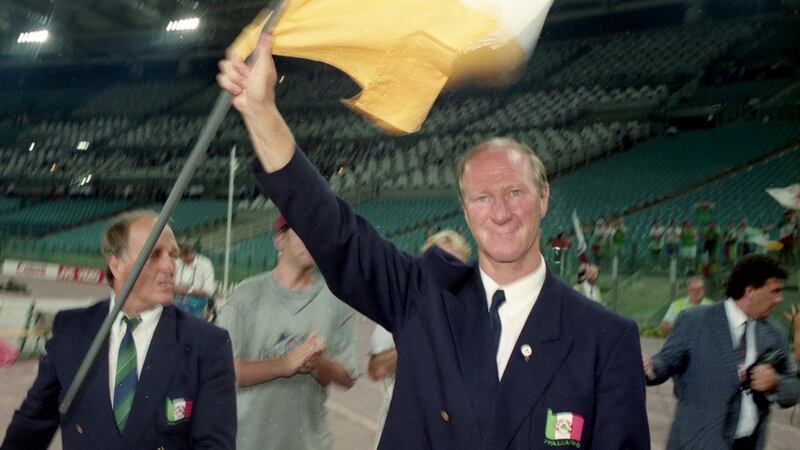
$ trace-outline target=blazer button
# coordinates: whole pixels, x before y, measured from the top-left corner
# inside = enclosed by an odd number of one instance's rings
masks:
[[[448,422],[450,421],[450,417],[448,413],[444,410],[440,410],[440,415],[442,419],[444,422]]]
[[[83,428],[80,424],[76,424],[75,426],[75,430],[76,430],[78,434],[82,434],[84,433],[84,429]]]

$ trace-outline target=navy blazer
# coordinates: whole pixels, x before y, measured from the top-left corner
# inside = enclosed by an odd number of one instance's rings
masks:
[[[659,384],[674,376],[678,403],[667,446],[668,449],[705,449],[730,448],[733,444],[741,406],[740,382],[737,367],[737,356],[734,349],[724,302],[712,305],[700,306],[686,310],[680,314],[672,332],[662,348],[652,359],[656,377],[647,384]],[[800,396],[800,387],[792,358],[788,353],[786,337],[777,326],[765,319],[756,322],[756,355],[762,355],[769,351],[783,352],[784,360],[776,368],[780,376],[778,388],[769,398],[785,407],[795,404]],[[759,420],[755,433],[758,437],[757,448],[764,448],[769,406],[759,407]]]
[[[519,350],[513,351],[502,379],[498,382],[486,300],[477,265],[464,265],[436,247],[419,258],[402,252],[381,236],[345,202],[336,198],[299,149],[285,168],[267,175],[257,167],[256,179],[309,249],[334,294],[393,333],[399,356],[394,393],[380,444],[381,449],[527,449],[577,446],[600,449],[646,449],[650,446],[645,403],[645,387],[638,333],[636,323],[616,315],[565,286],[548,272],[541,292],[514,348],[527,344],[533,350],[527,362]],[[572,412],[572,438],[553,439],[554,424]]]
[[[70,409],[66,414],[59,414],[58,407],[94,337],[109,312],[109,304],[107,300],[86,308],[64,311],[57,314],[53,327],[53,337],[46,343],[46,354],[41,358],[37,377],[20,408],[15,412],[1,449],[46,449],[59,425],[64,449],[183,449],[188,448],[233,449],[235,445],[236,423],[235,378],[230,340],[226,331],[196,318],[172,306],[164,307],[147,353],[137,387],[130,415],[124,433],[120,434],[115,423],[109,391],[108,339],[101,349]],[[183,419],[170,421],[167,417],[168,400],[192,401],[191,409]]]

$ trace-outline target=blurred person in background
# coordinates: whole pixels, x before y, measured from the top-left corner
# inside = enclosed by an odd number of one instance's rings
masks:
[[[705,297],[705,282],[703,278],[698,276],[692,276],[687,281],[687,296],[676,299],[670,304],[669,308],[659,326],[659,329],[663,335],[668,335],[671,331],[674,324],[680,313],[687,309],[696,306],[714,304],[711,300]]]
[[[386,419],[393,392],[397,362],[397,353],[392,335],[383,327],[377,324],[370,340],[370,356],[368,368],[368,374],[373,381],[380,381],[382,385],[383,400],[378,420],[378,427],[375,446],[377,448]],[[444,229],[429,236],[421,248],[422,253],[426,252],[431,247],[435,245],[456,258],[465,263],[470,259],[471,249],[464,237],[454,230]]]
[[[597,283],[599,278],[599,268],[595,264],[583,263],[577,268],[577,284],[572,287],[574,289],[582,294],[586,297],[595,302],[602,303],[602,298],[600,288]]]
[[[316,270],[316,263],[302,242],[283,217],[279,216],[275,222],[273,240],[278,253],[277,265],[273,270],[244,280],[236,288],[219,314],[218,324],[229,330],[232,340],[236,373],[238,417],[237,449],[314,450],[331,448],[330,432],[327,424],[325,404],[330,383],[349,389],[358,377],[354,311],[334,296]]]
[[[195,244],[189,241],[180,242],[180,256],[176,261],[176,282],[175,289],[176,295],[175,302],[176,306],[182,307],[197,317],[205,318],[208,307],[213,308],[212,298],[216,290],[214,268],[210,259],[196,252]]]
[[[650,251],[652,265],[656,269],[661,269],[661,252],[664,245],[665,228],[658,220],[654,220],[650,228],[648,237],[649,241],[648,247]]]
[[[785,408],[796,404],[800,395],[800,386],[793,358],[789,358],[786,336],[782,329],[767,319],[782,299],[782,291],[787,274],[775,259],[762,255],[751,255],[741,259],[730,274],[726,289],[727,299],[714,305],[693,307],[679,315],[672,332],[658,354],[643,361],[648,384],[657,386],[673,376],[678,404],[666,449],[713,449],[758,450],[766,448],[767,426],[771,404],[776,403]]]

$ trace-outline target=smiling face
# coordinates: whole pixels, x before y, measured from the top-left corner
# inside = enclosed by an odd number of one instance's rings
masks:
[[[464,166],[460,184],[464,215],[478,247],[480,267],[498,282],[508,282],[533,271],[538,267],[540,260],[539,240],[540,236],[540,221],[545,216],[548,204],[549,188],[545,182],[541,193],[535,181],[533,165],[529,155],[517,149],[491,146],[472,154]]]
[[[156,305],[169,305],[173,301],[174,291],[175,263],[179,252],[175,236],[171,229],[167,225],[162,232],[126,301],[123,309],[129,316],[133,316]],[[119,255],[112,255],[108,257],[108,265],[114,277],[113,288],[116,294],[120,293],[122,286],[132,271],[135,262],[155,224],[156,218],[152,217],[142,217],[131,222],[129,227],[127,244],[124,251]]]

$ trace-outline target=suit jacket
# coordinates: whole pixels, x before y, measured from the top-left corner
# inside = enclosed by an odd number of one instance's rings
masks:
[[[722,449],[732,447],[740,412],[741,402],[740,382],[737,370],[737,356],[734,350],[727,316],[723,301],[712,305],[700,306],[686,310],[679,315],[672,332],[659,353],[652,358],[656,377],[647,384],[660,384],[673,375],[678,403],[667,446],[668,449]],[[800,387],[791,357],[786,357],[783,363],[776,368],[781,376],[777,391],[767,397],[785,407],[795,404],[800,394]],[[767,320],[758,320],[756,324],[756,351],[758,356],[773,350],[783,351],[783,355],[788,356],[787,339],[776,325]],[[758,436],[758,448],[764,448],[769,407],[759,407],[759,421],[755,432]]]
[[[15,413],[6,434],[2,449],[46,449],[56,430],[60,425],[64,449],[173,449],[196,448],[231,449],[235,447],[236,419],[235,380],[231,344],[226,331],[193,317],[171,305],[164,308],[151,341],[138,383],[130,415],[124,433],[120,434],[115,423],[109,391],[108,340],[104,344],[68,412],[59,415],[58,407],[94,337],[109,312],[109,304],[107,300],[86,308],[60,312],[55,318],[52,338],[46,343],[46,354],[41,358],[37,377],[20,408]],[[167,419],[168,400],[177,401],[187,401],[183,419],[173,415],[173,422]]]
[[[346,203],[336,198],[299,149],[289,164],[277,172],[266,174],[257,167],[256,177],[310,251],[334,294],[393,333],[398,353],[398,363],[394,393],[379,448],[388,449],[530,449],[574,446],[602,449],[650,448],[645,403],[645,389],[637,327],[633,322],[620,317],[569,289],[548,272],[541,292],[514,348],[530,345],[532,353],[527,361],[518,349],[512,354],[502,380],[498,382],[486,300],[477,265],[464,265],[436,247],[420,258],[406,254],[382,237]],[[555,434],[555,426],[561,426],[561,434]]]

